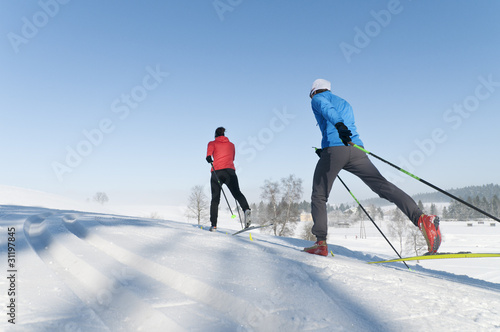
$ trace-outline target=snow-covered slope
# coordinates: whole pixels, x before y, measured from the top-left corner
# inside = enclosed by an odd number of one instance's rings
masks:
[[[181,220],[185,217],[185,212],[186,208],[182,206],[154,205],[149,205],[117,204],[110,202],[102,205],[94,201],[77,201],[58,195],[44,192],[36,190],[4,185],[0,185],[0,205],[6,205],[42,207],[54,209],[73,210],[113,214],[119,214],[138,217],[155,218]]]
[[[36,190],[4,185],[0,185],[0,205],[12,205],[21,206],[42,207],[56,209],[71,209],[84,211],[101,212],[109,213],[109,210],[101,205],[94,203],[77,202],[73,200],[57,195]]]
[[[403,264],[369,265],[368,261],[395,256],[382,249],[383,240],[375,237],[361,240],[349,235],[349,229],[332,232],[329,248],[336,257],[319,257],[300,252],[309,242],[292,238],[280,238],[255,232],[232,236],[230,228],[238,227],[229,221],[215,233],[188,223],[38,207],[8,205],[0,206],[1,268],[5,275],[15,269],[15,285],[5,277],[0,279],[1,331],[8,331],[492,331],[500,328],[500,258],[482,260],[491,270],[482,279],[470,276],[472,260],[454,260],[452,264],[461,272],[454,273],[427,267],[423,262],[408,271]],[[15,267],[7,267],[7,252],[8,230],[15,229]],[[15,302],[15,325],[8,322],[10,309],[6,306],[13,298]],[[479,248],[485,251],[500,251],[500,245],[490,240],[490,246]],[[462,235],[452,235],[450,225],[448,235],[455,242],[466,243]],[[485,228],[485,236],[493,235],[500,227]],[[8,295],[7,289],[14,286],[15,296]]]

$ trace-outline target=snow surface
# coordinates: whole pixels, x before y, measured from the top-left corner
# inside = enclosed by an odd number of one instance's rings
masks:
[[[0,265],[4,275],[0,280],[1,331],[491,331],[500,330],[500,258],[423,261],[409,264],[411,272],[401,263],[370,265],[366,262],[396,257],[383,238],[365,221],[368,239],[358,239],[359,227],[330,229],[329,248],[336,256],[318,257],[300,251],[311,242],[293,238],[280,238],[255,231],[230,236],[240,225],[222,213],[218,232],[212,233],[192,223],[126,216],[100,212],[83,212],[69,201],[41,193],[17,190],[17,203],[0,196]],[[465,223],[442,223],[443,238],[442,251],[500,252],[500,225],[492,226],[488,222],[467,227]],[[16,263],[16,325],[8,323],[8,274],[6,244],[10,227],[15,227]]]

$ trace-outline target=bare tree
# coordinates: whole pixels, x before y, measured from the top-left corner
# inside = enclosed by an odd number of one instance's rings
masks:
[[[163,218],[159,213],[155,211],[156,212],[153,212],[151,213],[149,218],[154,219],[163,219]]]
[[[316,241],[316,236],[312,234],[313,221],[308,221],[303,223],[303,228],[301,238],[305,240],[312,241]]]
[[[389,225],[389,234],[393,237],[397,239],[399,241],[400,247],[399,253],[402,254],[403,250],[403,244],[406,233],[407,223],[404,214],[397,208],[393,211],[392,215],[392,219]]]
[[[291,175],[286,178],[282,178],[280,182],[277,182],[266,180],[262,189],[261,197],[267,204],[266,213],[266,219],[274,224],[273,227],[274,235],[281,236],[290,235],[293,231],[296,222],[298,222],[300,214],[299,207],[299,201],[302,195],[302,180],[295,177],[294,175]]]
[[[416,227],[411,223],[408,220],[405,216],[399,209],[395,209],[392,213],[392,219],[389,225],[389,232],[392,237],[398,239],[400,248],[399,254],[403,254],[403,250],[416,255],[420,254],[427,247],[425,239],[422,234],[418,227]]]
[[[198,185],[191,188],[191,193],[188,199],[188,203],[186,215],[189,218],[195,218],[200,226],[201,222],[206,220],[208,216],[208,212],[209,208],[208,199],[203,190],[203,186]]]
[[[262,191],[261,196],[262,199],[267,202],[266,209],[264,213],[266,220],[276,225],[277,220],[279,216],[280,212],[278,208],[280,192],[279,183],[268,180],[265,180],[264,184],[261,188]]]
[[[280,236],[290,235],[293,231],[293,229],[300,218],[300,212],[298,206],[301,197],[303,192],[302,185],[302,179],[297,178],[293,175],[290,175],[286,178],[282,178],[281,181],[282,193],[283,191],[282,200],[282,206],[283,204],[281,223],[278,234]]]
[[[102,192],[98,192],[94,195],[93,200],[101,204],[105,204],[106,203],[110,200],[109,199],[106,193]]]
[[[406,245],[408,252],[411,253],[415,254],[417,257],[422,252],[427,250],[427,244],[425,239],[422,233],[418,227],[414,227],[410,226],[410,228],[408,231]]]

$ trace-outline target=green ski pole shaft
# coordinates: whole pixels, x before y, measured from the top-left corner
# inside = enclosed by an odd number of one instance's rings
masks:
[[[222,185],[218,177],[214,168],[213,163],[211,163],[212,167],[213,173],[220,187],[225,199],[229,209],[231,213],[231,218],[235,219],[234,218],[237,216],[233,214],[233,213],[229,203],[224,191],[222,187]]]
[[[357,199],[352,192],[340,177],[341,176],[337,176],[337,177],[341,182],[359,206],[368,217],[373,224],[381,234],[391,247],[398,256],[401,260],[403,258],[402,257],[397,251],[382,231],[374,221],[362,205]],[[405,261],[403,261],[404,265],[410,270],[411,270],[409,266],[407,265]]]
[[[394,164],[388,161],[357,145],[353,143],[351,145],[372,156],[393,167],[415,179],[440,192],[461,203],[494,220],[500,223],[500,219],[480,209],[473,205],[450,193],[424,180]]]

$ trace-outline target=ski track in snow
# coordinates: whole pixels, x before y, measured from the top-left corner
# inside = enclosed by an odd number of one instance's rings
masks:
[[[248,233],[230,237],[223,229],[211,234],[194,225],[184,223],[90,213],[9,206],[0,218],[18,227],[17,242],[21,277],[26,276],[18,287],[34,290],[33,294],[19,295],[19,314],[17,326],[5,325],[6,319],[0,322],[0,328],[9,331],[405,331],[500,331],[500,284],[415,266],[408,272],[403,264],[366,265],[379,257],[349,250],[341,246],[329,245],[336,257],[321,257],[305,254],[300,250],[310,242],[291,238],[281,238],[255,233],[251,242]],[[39,259],[30,256],[30,247]],[[23,261],[29,262],[30,266],[23,266]],[[26,272],[33,267],[37,272]]]

